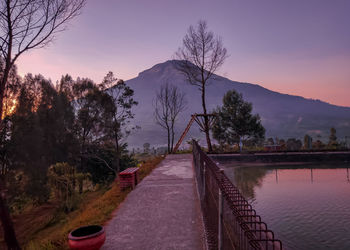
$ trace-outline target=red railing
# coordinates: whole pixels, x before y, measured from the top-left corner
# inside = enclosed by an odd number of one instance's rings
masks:
[[[282,242],[274,237],[274,233],[268,229],[266,224],[242,195],[239,190],[235,187],[225,174],[223,170],[218,167],[201,149],[197,143],[193,140],[193,157],[195,169],[197,185],[201,203],[201,207],[206,230],[206,234],[208,249],[235,249],[240,250],[261,249],[266,250],[271,249],[282,250]]]

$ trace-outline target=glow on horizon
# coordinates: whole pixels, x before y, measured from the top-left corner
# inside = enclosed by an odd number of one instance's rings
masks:
[[[177,2],[154,0],[146,3],[142,1],[89,1],[81,16],[47,48],[32,51],[22,56],[17,63],[20,75],[24,75],[28,72],[35,74],[40,73],[54,82],[67,73],[75,77],[88,77],[99,83],[108,71],[112,70],[118,78],[126,80],[136,77],[142,71],[172,58],[176,50],[181,44],[182,39],[189,25],[194,24],[200,19],[208,20],[209,28],[222,37],[230,56],[218,73],[232,80],[257,84],[274,91],[316,99],[343,106],[350,106],[350,99],[347,94],[350,89],[350,32],[346,24],[350,22],[350,17],[346,11],[350,6],[350,2],[340,0],[336,2],[320,1],[295,1],[282,4],[278,1],[269,1],[265,3],[230,1],[224,1],[219,5],[211,1],[204,1],[200,11],[196,11],[198,4],[182,0]]]

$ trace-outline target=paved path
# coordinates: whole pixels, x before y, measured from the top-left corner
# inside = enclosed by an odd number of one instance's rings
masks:
[[[179,250],[184,249],[189,250],[204,249],[203,236],[204,234],[199,202],[194,179],[194,174],[192,164],[192,155],[168,155],[156,169],[148,176],[129,194],[124,202],[120,206],[116,213],[115,217],[110,221],[106,227],[107,239],[102,249],[119,249],[168,250],[173,249]]]

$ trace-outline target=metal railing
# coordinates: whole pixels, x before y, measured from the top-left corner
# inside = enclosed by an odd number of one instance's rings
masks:
[[[221,250],[232,249],[240,250],[261,249],[282,249],[282,242],[274,238],[274,234],[261,219],[261,218],[233,184],[219,167],[202,151],[197,142],[193,141],[193,159],[195,167],[195,171],[202,212],[205,226],[208,249],[217,249]]]

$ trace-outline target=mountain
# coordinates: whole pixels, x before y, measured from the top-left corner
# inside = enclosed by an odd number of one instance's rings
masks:
[[[253,112],[259,114],[266,129],[266,137],[293,138],[302,138],[306,133],[313,137],[324,141],[328,141],[329,131],[331,127],[336,127],[338,139],[350,134],[350,108],[333,105],[319,100],[308,99],[298,96],[283,94],[269,90],[256,84],[237,82],[217,75],[207,88],[206,99],[208,112],[222,105],[222,97],[229,90],[233,89],[242,94],[244,99],[253,104]],[[157,146],[166,144],[166,132],[160,126],[155,123],[153,114],[154,110],[153,103],[157,92],[162,84],[168,81],[174,85],[178,86],[186,95],[188,106],[185,112],[181,113],[176,125],[177,138],[179,137],[189,121],[191,113],[202,113],[200,94],[198,87],[188,84],[183,75],[174,68],[175,61],[168,61],[156,65],[142,72],[135,78],[131,79],[125,82],[135,91],[135,99],[140,103],[134,108],[135,118],[131,123],[142,128],[129,136],[128,141],[130,147],[142,147],[143,143],[148,142],[153,146]],[[203,134],[199,132],[199,128],[195,123],[189,132],[185,141],[190,138],[204,138]]]

